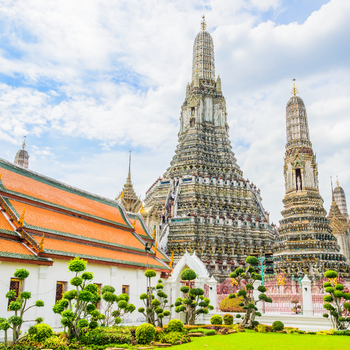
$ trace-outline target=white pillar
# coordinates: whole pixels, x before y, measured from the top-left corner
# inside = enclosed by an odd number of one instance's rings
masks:
[[[255,280],[253,284],[254,289],[253,290],[253,294],[254,300],[259,300],[258,296],[262,293],[258,291],[258,287],[262,285],[262,282],[259,280]],[[257,303],[256,306],[258,309],[258,311],[262,313],[263,311],[263,301],[261,301]]]
[[[50,318],[50,313],[52,312],[51,307],[55,302],[55,298],[52,298],[52,295],[56,295],[56,289],[54,289],[53,293],[48,293],[48,290],[53,289],[51,288],[57,286],[48,285],[47,279],[49,266],[42,265],[38,267],[38,285],[37,296],[33,295],[35,300],[44,300],[44,308],[38,307],[34,307],[35,313],[35,317],[43,317],[47,320],[51,319]]]
[[[216,312],[217,310],[217,282],[213,276],[207,281],[207,283],[209,287],[209,294],[210,304],[215,307],[213,311]]]
[[[312,316],[313,314],[312,296],[311,289],[311,282],[307,275],[305,273],[304,277],[301,282],[302,292],[303,301],[302,302],[303,315],[306,316]]]

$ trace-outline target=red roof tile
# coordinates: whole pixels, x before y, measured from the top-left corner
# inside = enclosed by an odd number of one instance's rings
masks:
[[[11,199],[10,202],[16,210],[18,214],[22,213],[24,209],[26,210],[24,218],[25,224],[50,230],[68,233],[89,238],[97,239],[103,241],[131,247],[135,248],[144,249],[144,244],[140,241],[129,231],[97,223],[87,220],[55,212],[51,210],[41,208],[14,200]]]
[[[12,171],[0,164],[0,169],[3,173],[1,179],[5,188],[17,192],[65,207],[116,222],[126,224],[119,208],[108,204],[102,203],[91,195],[87,195],[83,192],[79,193],[79,191],[59,183],[51,182],[46,178],[23,170],[13,169],[17,171]],[[21,174],[17,172],[21,170]]]

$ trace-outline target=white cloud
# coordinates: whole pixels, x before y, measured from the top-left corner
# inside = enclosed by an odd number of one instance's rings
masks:
[[[2,33],[6,36],[10,46],[18,51],[18,55],[8,55],[9,45],[0,51],[0,72],[13,78],[24,77],[19,88],[0,84],[0,138],[8,142],[19,143],[22,136],[28,134],[40,136],[49,131],[57,138],[66,136],[96,141],[100,148],[87,159],[83,152],[80,160],[72,162],[59,156],[59,150],[44,147],[40,155],[38,149],[32,148],[31,168],[101,194],[117,193],[124,182],[126,168],[121,163],[125,156],[124,148],[138,148],[133,164],[135,170],[133,179],[138,193],[143,193],[168,166],[176,147],[180,108],[184,98],[186,83],[191,77],[192,46],[203,10],[198,10],[199,2],[194,0],[170,2],[152,0],[106,1],[61,1],[33,0],[30,7],[25,0],[1,2],[0,6],[3,26]],[[350,150],[349,131],[349,118],[350,68],[349,63],[350,3],[339,0],[333,0],[314,13],[302,24],[277,25],[272,21],[261,22],[256,12],[272,9],[282,11],[284,4],[277,0],[237,1],[212,0],[204,3],[213,10],[204,10],[214,41],[216,57],[216,73],[220,74],[228,106],[231,139],[239,164],[247,177],[261,188],[265,208],[272,212],[273,222],[278,220],[284,194],[283,161],[285,138],[285,105],[289,97],[292,78],[296,78],[308,111],[311,139],[319,161],[321,193],[329,204],[329,174],[340,175],[343,188],[350,194],[349,166],[344,159]],[[52,164],[41,162],[51,156]],[[111,168],[111,159],[118,159]]]

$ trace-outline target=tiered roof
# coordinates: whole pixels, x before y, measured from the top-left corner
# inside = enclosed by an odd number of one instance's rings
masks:
[[[0,159],[0,205],[1,209],[0,222],[0,260],[17,259],[23,259],[29,262],[41,264],[53,264],[52,258],[68,259],[77,256],[95,263],[133,267],[147,267],[147,261],[150,268],[166,272],[171,271],[166,263],[170,260],[160,252],[150,252],[148,259],[144,248],[146,240],[153,243],[153,239],[137,214],[137,225],[133,226],[134,218],[127,214],[120,201],[109,200],[72,187]]]

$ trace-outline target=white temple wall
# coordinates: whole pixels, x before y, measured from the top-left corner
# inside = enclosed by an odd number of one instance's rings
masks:
[[[68,260],[54,260],[53,266],[48,266],[31,264],[7,262],[0,262],[0,317],[11,317],[14,313],[7,310],[7,299],[4,295],[9,291],[10,281],[16,269],[24,268],[31,272],[29,276],[24,282],[24,291],[28,291],[32,293],[32,297],[29,301],[29,305],[39,299],[44,300],[45,306],[41,308],[34,307],[25,314],[24,320],[34,320],[38,317],[45,317],[44,322],[49,324],[53,327],[60,327],[60,316],[53,313],[52,307],[55,303],[57,282],[67,282],[67,290],[73,289],[69,282],[74,277],[74,273],[68,271]],[[144,269],[136,268],[130,268],[88,263],[86,271],[93,272],[94,276],[93,283],[104,285],[112,285],[116,290],[116,294],[122,294],[122,285],[129,285],[129,290],[130,302],[136,306],[136,310],[129,316],[127,322],[136,322],[145,319],[143,315],[137,312],[138,307],[144,307],[143,301],[139,300],[139,295],[147,290],[147,281],[144,275]],[[156,285],[161,273],[157,272],[157,276],[152,279],[152,284]],[[28,329],[34,322],[24,323],[23,330]],[[101,301],[101,313],[103,310],[103,301]]]

